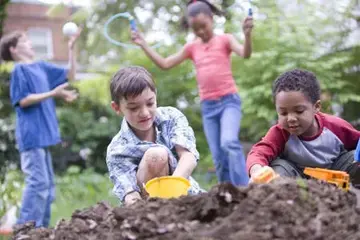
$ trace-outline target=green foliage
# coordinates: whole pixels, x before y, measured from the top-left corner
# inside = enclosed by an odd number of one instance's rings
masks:
[[[14,120],[11,114],[13,110],[10,102],[9,89],[9,84],[10,72],[13,66],[12,64],[1,64],[0,67],[0,184],[4,179],[6,170],[10,163],[18,163],[18,152],[16,148],[15,137],[15,125]]]
[[[5,214],[7,210],[14,206],[19,208],[21,201],[21,192],[23,184],[23,180],[22,176],[20,172],[12,169],[7,169],[6,176],[5,173],[3,177],[5,181],[1,181],[0,188],[0,218]]]
[[[106,201],[114,206],[119,205],[119,201],[112,193],[112,184],[109,180],[108,176],[95,173],[91,168],[87,169],[86,171],[80,172],[80,169],[76,167],[70,167],[67,171],[65,175],[56,177],[56,199],[52,206],[52,214],[51,225],[54,226],[60,219],[69,219],[74,210],[89,207],[100,201]],[[21,196],[24,183],[22,173],[18,170],[8,169],[3,182],[0,186],[0,219],[13,205],[19,209],[21,201]]]
[[[270,125],[276,120],[276,114],[271,92],[272,82],[283,72],[296,68],[303,68],[314,72],[317,76],[321,83],[323,91],[336,96],[343,105],[351,101],[360,102],[358,90],[354,91],[354,73],[349,75],[346,68],[356,65],[353,54],[358,51],[356,46],[349,51],[340,51],[343,47],[346,37],[352,30],[345,24],[349,19],[348,13],[351,8],[351,3],[340,13],[333,7],[319,5],[305,1],[297,1],[304,11],[287,12],[287,4],[283,7],[276,5],[276,1],[258,2],[259,11],[269,17],[262,19],[256,19],[253,40],[254,49],[251,59],[245,60],[234,56],[233,63],[233,72],[238,84],[243,100],[243,106],[244,118],[242,124],[247,139],[256,140],[265,134]],[[335,28],[331,31],[318,31],[325,28]],[[332,19],[335,14],[338,18],[336,22]],[[324,102],[324,106],[330,103]],[[359,60],[359,54],[356,58]]]
[[[53,18],[54,18],[60,15],[65,13],[67,9],[66,10],[66,6],[65,4],[61,2],[61,3],[54,5],[51,6],[46,13],[47,16]]]
[[[354,2],[339,4],[334,0],[329,4],[325,5],[305,0],[297,1],[297,9],[292,9],[290,3],[280,5],[276,0],[270,1],[254,1],[255,21],[255,28],[253,34],[253,56],[249,59],[243,59],[237,56],[233,56],[233,73],[238,85],[243,101],[242,105],[244,116],[242,121],[241,138],[246,141],[256,141],[265,134],[269,128],[276,120],[276,114],[271,91],[272,82],[283,72],[295,68],[304,68],[314,72],[321,82],[324,92],[336,97],[342,103],[359,102],[358,90],[354,85],[358,73],[349,74],[347,70],[359,62],[358,46],[346,51],[341,51],[351,30],[347,22],[355,18],[350,11],[353,7]],[[211,163],[208,147],[203,132],[197,88],[193,66],[189,61],[171,70],[165,71],[161,70],[150,61],[140,49],[133,50],[120,48],[105,41],[102,33],[104,22],[115,13],[128,11],[138,13],[139,8],[150,14],[146,21],[139,24],[139,28],[147,36],[154,34],[154,29],[164,32],[174,42],[169,46],[165,45],[157,49],[161,55],[168,56],[178,51],[185,42],[186,33],[178,31],[179,18],[182,14],[183,5],[176,1],[157,1],[151,6],[144,1],[115,1],[107,4],[99,2],[95,4],[88,20],[88,36],[85,47],[94,71],[101,71],[105,75],[94,81],[88,81],[80,87],[82,93],[100,102],[106,106],[110,101],[107,84],[112,75],[122,66],[133,65],[141,65],[148,69],[153,75],[156,81],[158,89],[158,106],[169,105],[179,107],[186,115],[196,134],[198,148],[202,159],[200,168],[206,169]],[[247,12],[244,8],[231,10],[231,18],[225,23],[224,28],[242,40],[241,24]],[[127,19],[118,19],[110,27],[111,36],[123,42],[130,42]],[[329,100],[323,102],[324,111],[331,112]],[[230,6],[233,1],[216,1],[220,6]],[[155,21],[164,21],[168,22],[164,26],[156,28]],[[350,120],[357,118],[359,114],[354,114]],[[135,14],[139,20],[143,17]],[[322,29],[331,29],[331,31],[322,31]]]
[[[107,172],[107,167],[105,162],[106,156],[106,149],[112,138],[120,129],[121,118],[112,113],[109,106],[106,107],[86,97],[82,97],[75,103],[58,109],[59,124],[63,137],[69,138],[73,142],[72,149],[73,152],[79,153],[81,149],[90,149],[91,154],[87,160],[87,166],[90,166],[98,172],[104,173]]]
[[[350,34],[358,27],[354,23],[358,17],[354,15],[355,1],[346,2],[331,0],[324,4],[307,0],[279,4],[276,0],[254,1],[255,25],[253,33],[253,53],[251,59],[243,59],[234,55],[232,60],[234,76],[240,91],[244,116],[242,120],[241,139],[247,141],[256,141],[265,134],[269,127],[276,119],[276,115],[271,90],[272,83],[282,72],[295,68],[305,68],[314,72],[321,82],[323,90],[333,98],[322,103],[326,112],[331,112],[330,103],[336,100],[345,105],[344,117],[351,121],[359,118],[358,110],[360,85],[358,83],[359,78],[360,46],[355,44],[349,45]],[[146,36],[158,41],[162,32],[171,41],[169,45],[164,45],[157,49],[161,55],[168,56],[178,51],[185,42],[186,32],[180,32],[178,26],[185,5],[177,0],[148,2],[144,0],[130,1],[119,1],[96,1],[89,11],[81,9],[73,16],[79,23],[86,18],[81,55],[81,61],[90,63],[90,71],[102,74],[97,79],[82,81],[75,84],[80,93],[80,100],[72,104],[59,103],[58,114],[62,135],[73,140],[72,150],[76,153],[85,148],[91,149],[91,154],[87,164],[99,172],[106,172],[105,156],[107,146],[120,127],[121,118],[113,113],[110,108],[109,81],[114,73],[121,67],[129,65],[141,65],[148,69],[153,75],[157,85],[159,106],[176,106],[185,113],[196,134],[198,149],[202,157],[198,169],[205,172],[212,163],[203,131],[195,73],[192,63],[188,61],[169,71],[164,71],[155,66],[140,49],[129,50],[117,47],[106,41],[102,34],[104,22],[115,13],[129,11],[135,14],[138,20],[145,20],[138,25]],[[18,160],[14,141],[12,111],[8,94],[8,80],[0,81],[0,87],[0,155],[0,166],[5,166],[10,161]],[[241,25],[247,11],[243,8],[233,8],[223,27],[226,31],[233,33],[242,42]],[[110,27],[111,36],[123,42],[130,42],[128,20],[119,18]],[[8,79],[8,71],[0,67],[0,79]],[[230,6],[234,1],[214,1],[223,7]],[[3,139],[6,139],[6,154],[2,153]],[[295,10],[291,4],[297,4]]]
[[[56,182],[57,192],[56,199],[52,207],[52,213],[51,226],[54,226],[60,219],[69,219],[72,213],[77,209],[82,209],[93,205],[101,201],[106,201],[114,206],[119,205],[119,201],[112,193],[112,184],[107,175],[97,174],[91,169],[87,169],[86,171],[80,172],[79,168],[75,167],[70,167],[64,176],[56,178]]]
[[[13,68],[13,64],[11,63],[3,63],[1,64],[0,65],[0,118],[5,118],[9,116],[12,112],[12,106],[11,106],[9,89],[10,83],[10,72],[11,72]]]
[[[7,5],[10,3],[10,0],[2,0],[0,3],[0,38],[1,38],[3,31],[3,27],[5,19],[7,15],[6,10]]]

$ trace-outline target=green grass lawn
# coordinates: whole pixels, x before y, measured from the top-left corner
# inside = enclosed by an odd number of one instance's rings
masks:
[[[80,173],[77,169],[73,168],[68,170],[67,174],[61,177],[58,177],[56,181],[57,182],[56,197],[55,201],[52,206],[52,214],[50,226],[55,226],[58,221],[62,219],[69,219],[74,211],[78,209],[83,209],[91,206],[101,201],[105,201],[114,206],[118,205],[119,203],[118,199],[112,194],[112,189],[113,185],[107,175],[96,174],[90,170]]]

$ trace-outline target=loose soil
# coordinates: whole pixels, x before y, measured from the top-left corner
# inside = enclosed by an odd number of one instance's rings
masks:
[[[359,226],[360,220],[360,211],[356,207],[356,196],[351,191],[347,193],[331,185],[311,180],[305,180],[277,179],[270,184],[260,185],[251,185],[247,188],[236,188],[228,183],[215,186],[207,193],[195,196],[188,196],[170,200],[154,199],[137,203],[130,207],[119,207],[113,208],[105,203],[100,203],[88,209],[75,211],[69,221],[62,220],[52,229],[34,229],[33,224],[29,223],[16,230],[14,239],[33,239],[76,240],[82,239],[91,240],[135,240],[139,239],[160,240],[168,239],[175,240],[266,240],[271,239],[302,240],[306,239],[315,240],[360,240]]]

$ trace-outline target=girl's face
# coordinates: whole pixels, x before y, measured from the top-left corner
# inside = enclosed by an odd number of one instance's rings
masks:
[[[213,20],[212,16],[207,15],[203,13],[201,13],[193,17],[189,17],[189,22],[190,26],[193,30],[194,34],[198,37],[201,38],[203,42],[207,42],[212,38],[213,34]]]

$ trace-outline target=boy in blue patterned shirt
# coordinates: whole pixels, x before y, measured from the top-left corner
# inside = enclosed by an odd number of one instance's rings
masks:
[[[190,176],[197,164],[199,158],[199,154],[196,148],[194,133],[185,116],[178,109],[171,107],[157,107],[156,98],[156,87],[151,75],[147,70],[141,67],[134,66],[124,68],[117,72],[112,79],[110,86],[112,101],[111,105],[113,110],[119,115],[124,116],[119,133],[114,137],[107,150],[107,164],[111,179],[114,185],[113,191],[118,198],[127,205],[129,205],[141,199],[144,194],[143,184],[152,178],[170,175],[182,177],[189,179],[191,186],[189,190],[190,194],[196,194],[202,191],[196,181]]]

